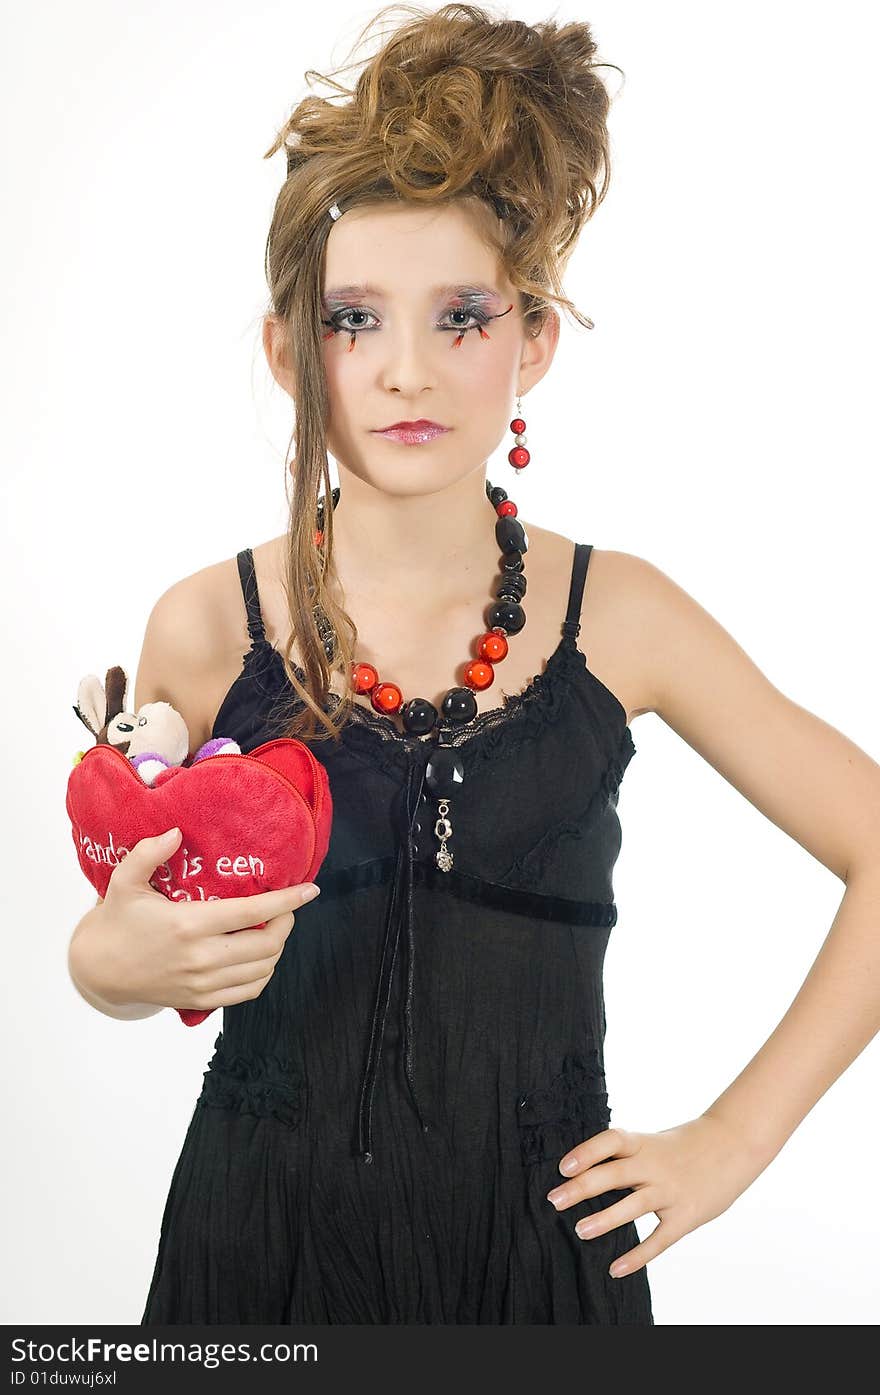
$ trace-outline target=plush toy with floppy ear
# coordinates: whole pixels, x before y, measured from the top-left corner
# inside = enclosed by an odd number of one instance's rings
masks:
[[[96,739],[96,744],[112,745],[126,755],[144,782],[151,786],[159,773],[170,767],[187,763],[189,744],[188,729],[180,714],[166,701],[143,704],[136,713],[125,710],[126,673],[120,666],[113,666],[106,672],[106,688],[94,674],[84,677],[79,684],[78,700],[72,709]],[[215,738],[201,746],[192,759],[193,764],[207,755],[241,753],[238,744],[225,738]],[[81,758],[85,752],[78,752],[74,764]]]
[[[126,673],[117,665],[107,670],[106,689],[94,674],[81,680],[74,711],[97,740],[93,747],[77,754],[68,779],[66,805],[80,867],[100,896],[104,897],[113,869],[137,841],[180,827],[182,837],[177,852],[157,868],[149,884],[173,901],[186,901],[245,896],[313,881],[328,851],[333,807],[326,770],[302,741],[286,738],[269,741],[245,755],[235,741],[214,737],[188,759],[189,732],[180,714],[167,702],[144,704],[135,714],[125,710]],[[186,1025],[196,1025],[209,1015],[208,1010],[176,1009]]]

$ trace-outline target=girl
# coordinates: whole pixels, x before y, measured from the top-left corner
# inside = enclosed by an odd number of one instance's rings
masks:
[[[246,752],[277,735],[299,736],[326,763],[335,807],[331,845],[308,909],[301,888],[241,900],[173,906],[148,881],[178,839],[144,839],[114,872],[106,900],[81,921],[71,947],[71,970],[96,1007],[129,1018],[169,1007],[223,1008],[223,1022],[170,1187],[142,1323],[496,1323],[653,1324],[646,1264],[682,1236],[724,1211],[765,1168],[807,1112],[876,1031],[876,900],[880,771],[864,752],[772,687],[726,631],[654,565],[523,523],[512,484],[486,478],[486,462],[507,432],[513,472],[528,466],[527,399],[554,362],[561,304],[590,326],[563,295],[560,278],[580,230],[607,192],[609,100],[586,23],[528,25],[452,4],[396,28],[338,106],[311,96],[299,103],[268,155],[284,147],[289,168],[269,228],[264,346],[271,370],[296,407],[289,532],[173,585],[149,616],[135,703],[167,699],[185,715],[193,749],[214,734],[235,738]],[[655,711],[848,886],[829,943],[779,1027],[745,1070],[700,1116],[654,1135],[613,1125],[604,1068],[603,957],[616,916],[611,875],[620,847],[617,792],[634,749],[631,720]],[[635,1221],[654,1212],[660,1224],[640,1243]],[[338,460],[341,487],[330,489],[328,451]]]

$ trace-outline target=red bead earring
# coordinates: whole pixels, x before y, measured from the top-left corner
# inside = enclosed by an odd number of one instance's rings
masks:
[[[519,414],[510,422],[510,429],[515,435],[515,446],[509,451],[508,458],[510,464],[518,471],[524,468],[530,462],[530,454],[526,448],[526,438],[525,434],[526,422]],[[518,394],[517,399],[517,408],[518,414],[522,412],[521,400]]]

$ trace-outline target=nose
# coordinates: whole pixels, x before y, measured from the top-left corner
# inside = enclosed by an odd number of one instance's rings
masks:
[[[422,327],[399,325],[393,331],[383,331],[384,361],[382,371],[383,386],[388,391],[395,391],[408,398],[434,385],[435,374],[431,364],[430,331]]]

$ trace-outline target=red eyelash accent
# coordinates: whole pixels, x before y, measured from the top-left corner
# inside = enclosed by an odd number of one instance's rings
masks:
[[[454,348],[460,346],[466,333],[470,332],[475,328],[479,330],[480,337],[485,340],[489,340],[491,338],[482,325],[469,326],[467,330],[461,332],[454,340],[451,347]]]
[[[490,340],[491,336],[486,331],[482,324],[478,324],[474,326],[470,326],[459,334],[452,343],[451,347],[455,348],[460,346],[466,333],[470,332],[474,328],[478,328],[481,339]],[[491,317],[493,319],[502,317],[508,313],[514,308],[512,304],[508,306],[506,311]]]

